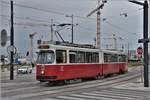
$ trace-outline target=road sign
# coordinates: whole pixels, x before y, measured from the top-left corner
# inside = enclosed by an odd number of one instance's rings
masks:
[[[15,46],[11,46],[11,45],[7,47],[7,51],[9,55],[12,51],[14,55],[15,53],[16,55],[17,50]]]
[[[137,49],[137,53],[140,55],[144,54],[143,53],[143,48],[142,47],[138,47]]]

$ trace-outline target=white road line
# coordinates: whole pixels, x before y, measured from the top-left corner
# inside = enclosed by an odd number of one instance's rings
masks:
[[[27,85],[36,84],[40,82],[36,81],[33,81],[35,82],[24,82],[12,83],[1,83],[1,87],[16,86],[18,86]]]
[[[133,100],[133,98],[125,97],[113,96],[114,95],[101,94],[89,93],[84,93],[84,95],[88,95],[90,97],[95,96],[93,97],[98,96],[100,96],[96,98],[98,98],[102,97],[106,98],[115,99],[124,99],[122,100],[126,99],[129,100]]]
[[[103,91],[99,91],[99,93],[104,92],[110,94],[115,92],[115,94],[120,94],[129,96],[138,97],[145,96],[146,94],[145,92],[144,95],[141,93],[137,93],[133,91],[128,90],[130,91],[122,91],[112,90],[114,91],[110,90],[101,90]]]
[[[44,99],[41,100],[59,100],[61,99],[51,98],[46,98]]]
[[[64,99],[67,100],[65,99],[70,100],[88,100],[86,99],[76,97],[66,96],[59,96],[55,98],[62,99]]]
[[[25,87],[21,88],[23,87],[14,89],[9,90],[5,90],[1,89],[3,94],[7,94],[11,92],[13,92],[24,91],[30,89],[30,90],[35,89],[39,89],[41,88],[37,86],[34,86],[30,87]]]
[[[128,94],[118,93],[114,91],[115,92],[108,92],[110,91],[105,92],[101,91],[102,92],[96,91],[92,92],[95,94],[99,94],[97,95],[101,94],[108,95],[111,95],[119,97],[117,96],[122,97],[136,98],[144,98],[140,96],[136,96],[133,94]]]
[[[71,96],[74,96],[79,98],[84,98],[85,99],[86,98],[86,99],[90,99],[91,100],[92,99],[108,100],[108,98],[101,97],[100,96],[98,97],[98,96],[91,96],[91,95],[89,96],[89,95],[83,95],[83,94],[72,94]],[[111,100],[116,100],[116,99],[113,99],[111,98]],[[110,99],[110,98],[109,98]]]

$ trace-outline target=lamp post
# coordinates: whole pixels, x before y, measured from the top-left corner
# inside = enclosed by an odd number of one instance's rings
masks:
[[[30,53],[29,54],[30,54],[30,60],[32,65],[33,65],[33,37],[34,37],[34,35],[36,35],[38,33],[34,32],[34,33],[29,34],[29,38],[30,38]],[[32,67],[34,67],[32,66]]]
[[[148,42],[150,42],[150,39],[148,39],[148,1],[145,0],[144,3],[132,0],[130,0],[128,1],[142,6],[143,6],[144,10],[143,11],[143,39],[139,39],[138,41],[139,43],[143,43],[144,47],[144,87],[149,87],[149,77],[148,62]]]
[[[71,16],[67,15],[65,16],[67,17],[71,17],[71,21],[72,25],[71,23],[71,28],[72,32],[71,30],[72,35],[70,36],[72,36],[71,41],[72,44],[74,40],[73,37],[73,14]]]

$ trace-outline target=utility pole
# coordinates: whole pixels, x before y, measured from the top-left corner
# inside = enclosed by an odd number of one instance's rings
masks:
[[[35,34],[38,34],[36,32],[29,34],[29,38],[30,38],[30,53],[29,54],[30,54],[30,60],[32,65],[33,65],[33,38]],[[34,67],[32,66],[32,67]]]
[[[114,44],[114,50],[118,51],[117,50],[117,39],[115,34],[113,34]]]
[[[50,24],[51,32],[51,43],[53,43],[53,19],[51,19],[51,26]]]
[[[148,61],[149,61],[148,58],[148,2],[146,1],[144,1],[144,16],[143,14],[144,20],[143,18],[144,22],[143,23],[144,27],[143,25],[144,30],[143,31],[143,40],[147,40],[144,42],[143,41],[144,49],[144,85],[145,87],[149,87],[149,76]]]
[[[71,16],[67,15],[65,16],[67,17],[71,17],[71,43],[74,43],[74,39],[72,38],[74,38],[73,33],[74,29],[73,18],[74,18],[73,13]]]
[[[96,39],[97,43],[96,41],[96,47],[101,50],[101,42],[100,38],[101,34],[100,32],[101,32],[100,28],[101,24],[101,16],[100,15],[101,13],[99,8],[97,11],[97,32]],[[98,0],[98,4],[97,7],[100,6],[100,0]]]
[[[128,62],[130,58],[130,46],[129,42],[127,43],[128,49]]]
[[[10,44],[13,48],[14,46],[14,29],[13,22],[14,24],[13,19],[13,0],[11,0],[11,24],[10,37]],[[14,59],[13,56],[14,53],[13,50],[11,50],[10,55],[10,80],[13,80],[14,78],[14,72],[13,59]]]
[[[138,41],[139,43],[143,43],[144,47],[144,87],[149,87],[149,76],[148,61],[148,42],[150,42],[150,39],[148,39],[148,2],[149,1],[145,0],[144,3],[133,0],[129,0],[129,2],[130,2],[143,6],[144,10],[143,11],[143,39],[139,39]]]
[[[73,36],[74,38],[73,33],[74,29],[73,28],[73,13],[71,16],[72,28],[72,44],[74,41]]]

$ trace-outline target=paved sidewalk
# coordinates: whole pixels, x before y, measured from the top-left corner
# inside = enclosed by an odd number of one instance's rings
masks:
[[[135,90],[148,91],[150,91],[150,64],[149,67],[149,87],[144,87],[144,80],[143,73],[141,73],[142,78],[141,76],[137,81],[128,83],[114,87],[117,88],[128,89]],[[143,71],[143,66],[142,69]]]

